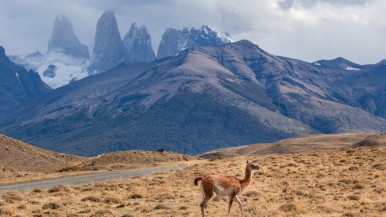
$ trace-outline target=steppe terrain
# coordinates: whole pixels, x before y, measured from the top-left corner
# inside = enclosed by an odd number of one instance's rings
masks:
[[[256,160],[261,167],[260,171],[255,173],[253,182],[249,189],[241,196],[245,211],[245,216],[297,216],[308,217],[331,216],[368,216],[372,217],[386,216],[386,156],[385,135],[368,135],[355,142],[332,150],[309,150],[303,153],[287,154],[259,154],[255,152],[238,156],[228,157],[216,155],[211,158],[198,160],[185,157],[187,167],[181,170],[154,174],[149,176],[120,180],[71,186],[59,186],[47,189],[35,189],[29,192],[10,192],[0,195],[0,216],[127,216],[200,216],[199,204],[201,200],[201,194],[199,188],[193,184],[194,178],[200,175],[215,174],[230,174],[242,178],[246,160]],[[227,208],[227,202],[222,199],[214,199],[209,202],[206,212],[208,216],[226,216]],[[231,216],[240,216],[239,209],[235,203],[231,211]],[[325,138],[326,145],[333,146],[334,140]],[[296,143],[301,143],[302,138],[295,138]],[[310,140],[311,136],[302,139]],[[337,139],[337,144],[343,139]]]
[[[195,159],[196,157],[161,150],[151,151],[133,150],[108,153],[92,157],[84,157],[73,155],[58,153],[38,148],[12,138],[0,134],[0,184],[2,184],[61,177],[87,173],[92,173],[104,171],[121,170],[158,166],[177,162],[181,161],[184,162]]]

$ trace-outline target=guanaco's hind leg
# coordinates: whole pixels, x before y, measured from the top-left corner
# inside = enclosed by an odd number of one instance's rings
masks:
[[[207,204],[210,199],[213,195],[214,189],[210,187],[205,187],[201,182],[201,184],[200,186],[203,198],[201,203],[200,205],[202,217],[206,216],[205,215],[205,211],[204,210],[207,206]]]

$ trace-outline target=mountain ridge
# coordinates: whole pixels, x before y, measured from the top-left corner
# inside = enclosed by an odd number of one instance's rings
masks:
[[[356,84],[356,78],[365,72],[350,72],[317,66],[298,60],[271,55],[252,43],[245,40],[216,47],[195,47],[182,51],[179,55],[162,59],[139,68],[128,70],[131,64],[127,63],[99,75],[107,82],[103,86],[94,85],[90,77],[74,83],[51,93],[52,98],[35,103],[46,105],[43,107],[33,105],[15,112],[27,115],[18,120],[7,120],[18,124],[6,125],[3,119],[1,130],[13,136],[48,149],[86,155],[92,155],[110,151],[126,149],[139,149],[152,150],[162,148],[169,150],[192,154],[200,153],[218,147],[227,147],[260,142],[269,142],[295,136],[319,133],[350,132],[381,132],[386,130],[385,119],[360,109],[360,105],[353,107],[338,99],[345,97],[353,101],[358,100],[350,95],[344,95],[346,86],[339,83],[344,80],[349,80]],[[109,85],[109,79],[119,74],[116,78],[121,83],[117,86]],[[91,92],[71,91],[74,86],[89,88]],[[66,95],[70,96],[79,95],[72,100],[66,101]],[[124,79],[118,78],[123,75],[129,76]],[[64,91],[62,95],[58,95],[58,91]],[[28,119],[29,115],[33,115],[34,119]],[[383,73],[375,73],[377,77]],[[89,96],[92,91],[94,95]]]

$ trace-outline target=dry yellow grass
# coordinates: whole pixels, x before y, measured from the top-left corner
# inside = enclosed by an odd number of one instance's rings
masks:
[[[61,170],[84,171],[107,170],[123,170],[139,168],[147,167],[152,166],[157,166],[166,163],[192,160],[197,158],[192,156],[184,155],[179,153],[163,151],[153,151],[133,150],[128,151],[121,151],[103,154],[98,156],[87,159],[75,165],[63,169]]]
[[[235,175],[242,178],[245,163],[245,159],[256,160],[262,167],[261,171],[255,173],[253,184],[241,197],[245,211],[245,216],[299,216],[303,217],[340,216],[386,216],[386,147],[364,147],[362,148],[294,154],[261,156],[253,155],[228,158],[197,161],[183,170],[160,173],[145,177],[76,186],[61,186],[50,189],[37,189],[28,193],[12,192],[0,195],[0,215],[7,216],[117,216],[200,216],[199,204],[201,200],[201,194],[198,187],[193,184],[193,179],[199,175],[219,173]],[[209,202],[206,212],[208,216],[226,216],[227,203],[221,199],[216,199]],[[239,208],[235,204],[231,211],[231,216],[240,216]]]
[[[281,140],[277,142],[271,143],[257,144],[235,147],[219,149],[211,151],[202,155],[203,156],[235,156],[242,155],[251,154],[251,153],[260,155],[275,154],[290,154],[310,152],[319,151],[332,150],[336,150],[342,148],[348,148],[353,146],[353,145],[362,141],[375,141],[378,145],[382,146],[386,146],[386,134],[381,135],[377,134],[361,134],[345,133],[343,134],[327,134],[311,135],[298,137]]]

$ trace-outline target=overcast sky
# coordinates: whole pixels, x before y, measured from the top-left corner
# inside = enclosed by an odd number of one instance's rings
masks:
[[[311,62],[320,59],[332,59],[338,57],[343,57],[358,63],[364,64],[375,63],[386,58],[386,0],[225,0],[94,0],[0,0],[0,45],[4,46],[8,55],[13,54],[28,54],[38,49],[45,54],[47,50],[47,44],[52,32],[53,25],[56,15],[63,14],[69,17],[72,22],[75,32],[81,42],[87,45],[92,53],[97,20],[106,9],[115,11],[120,31],[122,37],[126,34],[132,22],[146,26],[151,34],[154,48],[156,51],[165,28],[199,27],[203,24],[207,24],[218,32],[229,32],[234,40],[248,39],[265,50],[276,55],[286,56]]]

